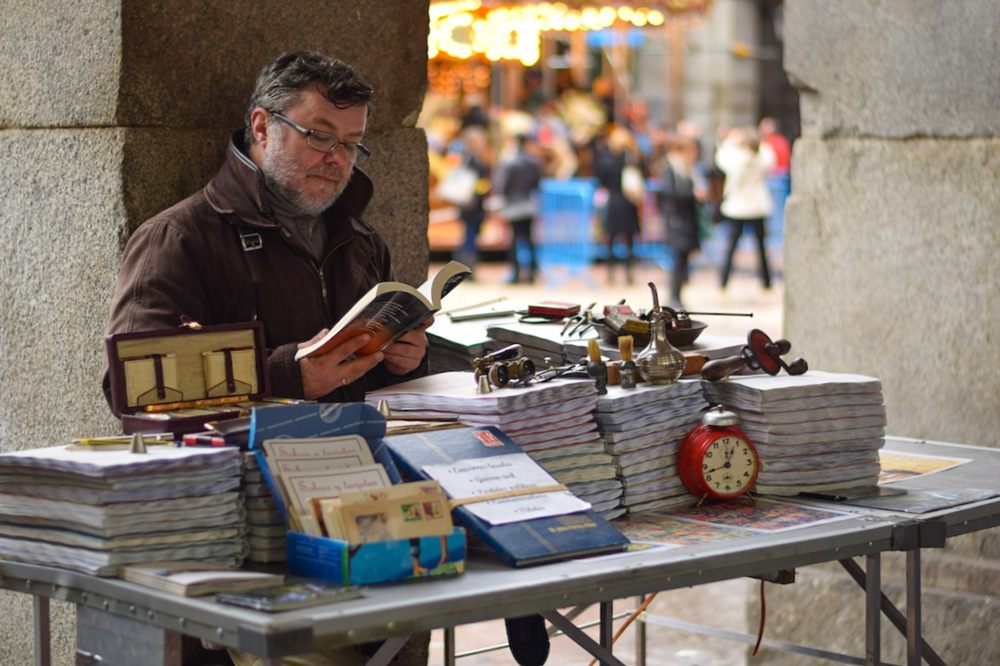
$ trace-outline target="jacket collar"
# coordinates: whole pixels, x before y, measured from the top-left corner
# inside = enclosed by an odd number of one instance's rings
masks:
[[[234,214],[247,223],[258,226],[273,227],[277,225],[272,215],[268,200],[269,194],[263,175],[244,150],[243,130],[233,132],[229,142],[225,161],[219,171],[206,187],[206,196],[212,208],[221,215]],[[344,191],[331,207],[322,215],[327,222],[346,217],[355,222],[354,227],[365,228],[356,222],[361,217],[371,200],[374,188],[371,179],[355,165],[350,181]]]

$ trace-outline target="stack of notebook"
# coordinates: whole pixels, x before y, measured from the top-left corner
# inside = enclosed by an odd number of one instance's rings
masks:
[[[737,413],[741,420],[740,428],[756,446],[761,462],[761,468],[756,485],[756,493],[786,495],[876,485],[880,470],[879,451],[884,444],[886,417],[881,385],[878,379],[866,376],[810,370],[802,375],[775,375],[733,376],[721,382],[704,382],[706,395],[713,404],[720,404]]]
[[[567,320],[548,323],[525,323],[514,320],[505,322],[491,323],[487,329],[488,337],[496,343],[497,348],[513,344],[521,344],[524,356],[533,360],[539,368],[546,367],[546,359],[550,359],[555,365],[562,365],[568,362],[565,344],[572,342],[580,342],[585,346],[588,340],[598,338],[597,332],[593,329]]]
[[[496,426],[542,467],[605,518],[611,518],[623,513],[620,503],[623,490],[613,457],[605,451],[594,417],[598,395],[593,380],[556,378],[547,382],[493,389],[490,393],[480,393],[473,372],[447,372],[428,376],[369,393],[366,399],[373,405],[385,400],[394,417],[416,420],[427,418],[451,418],[470,426]]]
[[[0,454],[0,558],[68,568],[99,576],[114,576],[121,565],[146,562],[199,561],[235,567],[242,562],[247,549],[240,491],[242,461],[238,449],[226,447],[210,448],[159,446],[150,446],[147,453],[133,453],[128,450],[76,450],[72,447],[51,447]]]
[[[595,415],[602,436],[619,469],[624,487],[623,506],[630,514],[686,504],[695,500],[681,481],[677,471],[677,454],[680,443],[689,431],[700,422],[702,412],[708,406],[702,393],[700,380],[682,380],[675,384],[658,385],[642,383],[631,389],[624,389],[617,385],[608,386],[608,393],[599,397]]]
[[[283,562],[287,560],[286,544],[287,524],[274,499],[272,491],[264,479],[256,455],[252,452],[246,451],[241,453],[244,463],[243,488],[249,550],[247,560],[259,563]]]
[[[455,314],[457,320],[447,313],[436,315],[434,324],[427,330],[428,344],[428,356],[431,374],[452,371],[469,371],[473,369],[473,360],[497,349],[502,345],[491,340],[487,333],[487,325],[503,321],[516,321],[512,315],[504,315],[489,319],[464,319]]]

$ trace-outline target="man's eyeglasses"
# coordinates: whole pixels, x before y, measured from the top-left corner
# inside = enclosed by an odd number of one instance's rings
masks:
[[[270,114],[304,135],[308,145],[315,150],[325,153],[333,153],[338,147],[342,147],[347,157],[351,159],[356,165],[361,165],[370,157],[371,151],[361,143],[340,141],[336,136],[330,133],[316,130],[307,129],[278,113]]]

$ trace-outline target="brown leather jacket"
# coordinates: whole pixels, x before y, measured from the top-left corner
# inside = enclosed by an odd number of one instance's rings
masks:
[[[218,173],[203,189],[142,224],[131,236],[125,248],[106,334],[176,328],[183,314],[204,325],[260,321],[264,324],[268,354],[267,365],[269,392],[271,396],[301,398],[303,390],[299,368],[293,357],[298,343],[309,339],[324,327],[329,327],[376,283],[394,278],[384,239],[360,217],[372,198],[372,181],[358,168],[344,192],[324,216],[328,231],[326,249],[319,265],[289,231],[271,218],[262,174],[242,150],[242,131],[232,137],[226,159]],[[380,364],[363,378],[324,397],[323,401],[343,402],[364,400],[364,392],[426,374],[426,358],[421,368],[407,376],[390,375]],[[106,354],[103,369],[103,389],[111,405]]]

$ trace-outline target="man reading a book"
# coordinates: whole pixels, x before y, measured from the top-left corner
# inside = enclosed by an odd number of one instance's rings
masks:
[[[368,341],[367,334],[354,337],[321,356],[294,360],[298,348],[318,339],[374,285],[394,278],[387,245],[377,231],[361,218],[373,194],[373,183],[360,168],[371,152],[363,143],[374,93],[351,66],[316,52],[284,53],[265,66],[259,76],[246,113],[245,128],[232,134],[224,163],[214,178],[201,190],[139,226],[127,244],[111,309],[108,333],[173,329],[186,317],[205,326],[261,320],[265,328],[270,395],[335,402],[362,401],[366,391],[426,374],[427,322],[379,352],[354,358],[354,353]],[[328,650],[317,644],[315,653],[288,663],[326,665],[362,664],[378,645]],[[392,664],[426,664],[428,635],[423,634],[411,638]],[[230,652],[238,666],[255,663],[253,656]],[[110,392],[105,360],[104,390]]]
[[[262,321],[268,348],[267,370],[271,395],[334,402],[361,401],[367,391],[426,374],[427,322],[379,352],[354,359],[353,353],[367,342],[367,334],[351,339],[322,356],[294,360],[296,349],[318,338],[376,283],[394,279],[388,248],[379,233],[361,218],[374,192],[370,178],[359,168],[372,153],[363,143],[374,92],[351,66],[315,52],[284,53],[263,68],[247,109],[245,128],[232,134],[222,169],[203,189],[139,226],[125,248],[107,334],[177,328],[183,315],[203,325]],[[109,379],[105,360],[104,389],[109,394]]]

